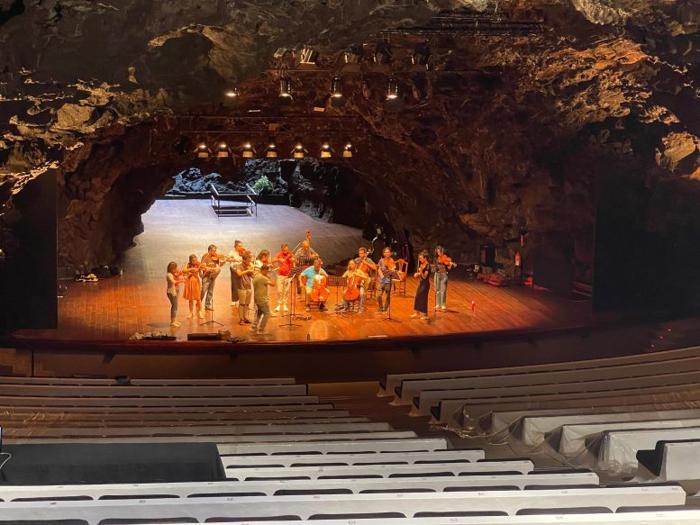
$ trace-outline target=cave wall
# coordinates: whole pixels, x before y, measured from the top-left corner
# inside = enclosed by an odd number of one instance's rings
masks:
[[[333,175],[310,164],[281,166],[290,185],[300,173],[294,204],[323,218],[369,227],[380,223],[399,241],[420,250],[443,242],[459,261],[475,262],[482,242],[496,245],[498,262],[511,272],[515,251],[522,252],[525,265],[552,287],[566,289],[566,279],[594,282],[602,294],[597,305],[621,305],[619,297],[637,297],[634,289],[667,290],[665,301],[691,308],[698,303],[697,291],[686,282],[700,282],[694,265],[700,210],[695,204],[700,196],[698,73],[698,1],[522,0],[498,3],[499,17],[540,20],[543,30],[528,34],[439,34],[430,40],[433,61],[429,72],[410,65],[410,54],[420,39],[412,35],[390,39],[394,50],[391,64],[372,64],[368,58],[381,29],[425,24],[437,12],[449,13],[468,5],[476,14],[493,12],[496,3],[485,0],[416,2],[398,6],[389,1],[311,2],[291,6],[278,2],[152,2],[128,0],[116,7],[79,0],[51,0],[39,3],[0,4],[0,41],[9,52],[0,57],[0,200],[10,204],[30,180],[51,168],[58,172],[59,260],[73,266],[109,263],[127,248],[140,229],[140,214],[172,184],[171,175],[192,165],[191,147],[197,138],[180,126],[179,113],[234,116],[251,111],[286,119],[276,128],[286,148],[297,134],[316,145],[322,139],[314,108],[322,107],[324,116],[349,118],[353,125],[331,136],[336,144],[351,137],[358,154]],[[310,44],[320,51],[321,67],[342,72],[345,96],[340,102],[328,98],[329,74],[293,73],[294,100],[282,102],[276,95],[280,64],[270,59],[275,49]],[[365,60],[352,71],[341,68],[341,53],[352,43],[364,43]],[[661,250],[666,258],[651,287],[644,265]],[[393,103],[384,100],[388,76],[396,75],[401,96]],[[244,94],[236,103],[224,102],[221,92],[234,84]],[[223,123],[220,137],[234,141],[236,125]],[[12,228],[3,220],[7,246],[13,251]],[[320,191],[309,182],[322,180],[327,185]],[[22,222],[13,208],[12,224]],[[628,248],[618,250],[621,236]]]

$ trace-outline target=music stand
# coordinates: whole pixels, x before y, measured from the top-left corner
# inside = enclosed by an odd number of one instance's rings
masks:
[[[203,326],[211,324],[215,324],[220,326],[224,326],[224,323],[219,322],[214,319],[214,309],[208,311],[211,312],[211,319],[206,321],[201,322],[200,321],[199,326]],[[218,279],[218,275],[217,273],[217,277]],[[212,302],[213,304],[213,300],[212,298]],[[206,309],[205,307],[205,311],[207,311]]]
[[[287,318],[287,322],[279,325],[281,327],[289,327],[289,328],[302,326],[291,322],[296,319],[307,320],[311,317],[307,316],[296,315],[296,306],[297,300],[296,293],[298,285],[298,277],[303,271],[302,266],[292,268],[289,278],[291,279],[290,295],[291,303],[288,313],[283,316]]]

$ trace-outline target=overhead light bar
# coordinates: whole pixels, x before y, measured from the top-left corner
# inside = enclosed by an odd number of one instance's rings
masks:
[[[392,77],[388,79],[387,85],[386,100],[396,100],[399,95],[399,90],[398,81]]]
[[[300,58],[299,63],[303,65],[316,65],[318,60],[319,52],[311,48],[303,47],[300,53]]]
[[[287,77],[280,78],[279,96],[283,98],[292,98],[292,85],[291,80]]]
[[[332,80],[331,85],[331,89],[330,94],[332,98],[338,99],[343,97],[342,86],[342,80],[339,76],[335,76]]]

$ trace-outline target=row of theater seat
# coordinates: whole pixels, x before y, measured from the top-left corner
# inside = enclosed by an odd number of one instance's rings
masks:
[[[251,386],[245,393],[194,395],[186,389],[219,388],[212,384],[166,384],[145,386],[129,382],[88,386],[83,397],[67,391],[37,396],[36,387],[47,387],[44,392],[76,388],[68,379],[45,384],[38,380],[31,380],[31,395],[13,390],[0,395],[4,406],[12,415],[6,432],[9,443],[216,441],[226,480],[221,482],[42,486],[0,486],[0,525],[20,523],[74,523],[96,525],[139,523],[249,522],[302,521],[341,523],[359,519],[368,524],[525,523],[691,523],[691,518],[700,521],[700,512],[686,509],[686,492],[676,484],[634,484],[622,486],[601,486],[597,474],[587,470],[537,469],[532,460],[515,457],[501,460],[488,459],[482,449],[455,449],[446,435],[421,436],[412,431],[394,429],[389,424],[340,410],[312,395],[300,404],[300,390],[308,394],[307,386],[288,381],[227,384],[221,388]],[[270,386],[297,386],[285,394]],[[198,405],[180,405],[181,400],[198,400]],[[133,402],[128,412],[120,402]],[[151,413],[163,418],[149,423]],[[33,402],[11,405],[16,399]],[[71,414],[68,420],[61,421],[62,414]],[[13,377],[14,387],[22,385]]]
[[[432,415],[436,421],[458,429],[462,435],[507,437],[529,449],[546,446],[569,462],[590,466],[619,475],[632,474],[637,470],[636,451],[654,448],[658,440],[700,440],[700,346],[649,354],[566,363],[420,374],[389,375],[383,385],[382,395],[394,395],[394,405],[411,405],[412,415]],[[682,475],[700,479],[700,464],[696,469],[684,468]],[[683,448],[686,457],[690,457],[692,446]],[[669,469],[674,472],[680,477],[680,469]]]

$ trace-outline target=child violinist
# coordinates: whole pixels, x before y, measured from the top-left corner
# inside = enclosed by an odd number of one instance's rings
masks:
[[[185,281],[183,297],[189,301],[189,312],[188,319],[192,319],[194,315],[194,307],[196,303],[197,314],[201,320],[205,317],[201,309],[201,292],[202,288],[200,263],[196,255],[193,254],[189,256],[187,264],[183,270],[185,277]]]
[[[167,265],[166,276],[166,282],[167,284],[166,295],[170,303],[170,326],[174,328],[181,326],[179,322],[176,320],[178,307],[179,284],[183,282],[181,274],[178,271],[177,262],[172,261]]]

